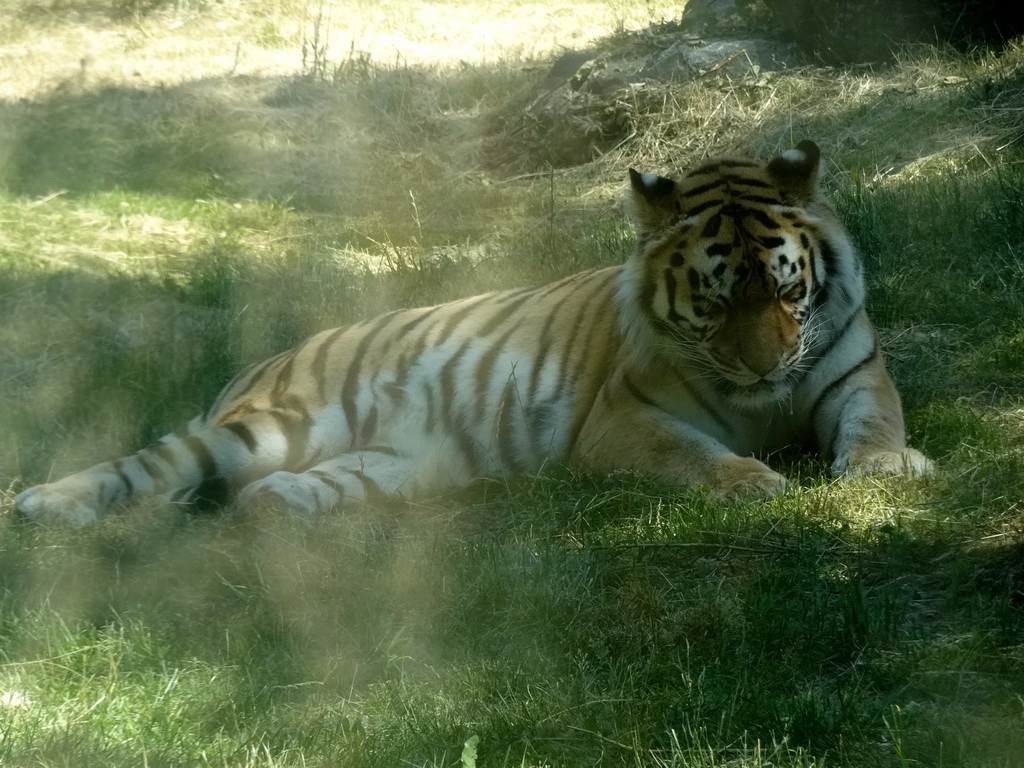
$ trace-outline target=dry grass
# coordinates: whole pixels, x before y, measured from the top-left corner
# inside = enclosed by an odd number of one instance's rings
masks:
[[[238,75],[265,76],[297,74],[305,58],[311,64],[313,41],[327,48],[321,53],[336,62],[350,55],[366,56],[379,65],[459,67],[504,61],[533,61],[564,49],[583,48],[618,31],[641,29],[653,23],[679,18],[685,2],[634,3],[627,0],[603,0],[556,5],[520,0],[490,2],[482,19],[479,4],[469,0],[277,0],[257,3],[233,2],[180,11],[159,11],[115,21],[114,3],[83,0],[12,0],[16,11],[0,24],[0,99],[36,98],[58,87],[92,87],[115,84],[144,88],[178,85],[185,82]]]

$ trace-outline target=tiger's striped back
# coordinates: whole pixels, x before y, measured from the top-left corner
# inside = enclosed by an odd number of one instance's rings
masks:
[[[322,332],[288,353],[250,368],[227,387],[199,427],[220,426],[236,431],[247,445],[258,445],[266,438],[248,424],[253,414],[267,414],[265,430],[287,436],[284,468],[295,472],[332,453],[363,450],[385,450],[420,456],[437,466],[430,474],[447,475],[431,485],[463,484],[483,475],[509,474],[537,468],[546,458],[563,456],[576,439],[602,377],[618,352],[615,314],[605,309],[612,305],[619,267],[580,273],[547,286],[484,295],[432,307],[397,311],[348,327]]]

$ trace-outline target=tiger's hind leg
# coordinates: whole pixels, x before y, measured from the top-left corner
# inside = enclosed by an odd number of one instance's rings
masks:
[[[54,482],[32,487],[15,496],[15,507],[22,517],[35,521],[79,526],[94,522],[113,506],[139,498],[159,496],[174,502],[188,502],[216,487],[225,492],[237,489],[256,478],[278,470],[296,459],[296,455],[316,452],[309,430],[298,440],[281,428],[290,421],[280,413],[260,411],[222,426],[207,425],[200,419],[193,420],[186,429],[165,436],[152,445],[126,457],[102,463]]]
[[[239,494],[238,504],[245,505],[267,500],[281,503],[291,510],[307,515],[327,512],[346,503],[365,501],[375,502],[389,498],[419,495],[434,489],[437,483],[427,480],[428,476],[414,459],[396,454],[388,449],[381,448],[344,453],[302,472],[277,471],[247,485]]]

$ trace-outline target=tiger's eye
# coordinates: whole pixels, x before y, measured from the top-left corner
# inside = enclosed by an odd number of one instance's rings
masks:
[[[782,301],[791,303],[795,303],[801,300],[806,294],[806,286],[801,282],[780,288],[778,292],[778,298]]]

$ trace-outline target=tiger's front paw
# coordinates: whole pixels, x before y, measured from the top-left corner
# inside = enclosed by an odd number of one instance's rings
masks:
[[[45,524],[60,524],[78,527],[95,522],[99,516],[96,510],[69,494],[56,490],[52,484],[34,486],[22,492],[15,497],[15,507],[18,514],[28,520]]]
[[[712,490],[718,496],[728,500],[751,500],[771,498],[785,490],[787,482],[784,476],[774,471],[757,459],[740,457],[728,457],[723,465],[718,483]]]
[[[919,451],[910,447],[899,451],[878,451],[854,457],[840,457],[833,464],[833,472],[853,476],[871,474],[893,475],[897,474],[920,475],[929,473],[933,468],[933,463]]]
[[[244,487],[238,497],[238,504],[245,505],[268,502],[281,505],[291,511],[310,516],[320,512],[328,511],[337,505],[340,497],[336,491],[317,477],[304,473],[293,473],[285,471],[277,471]]]

